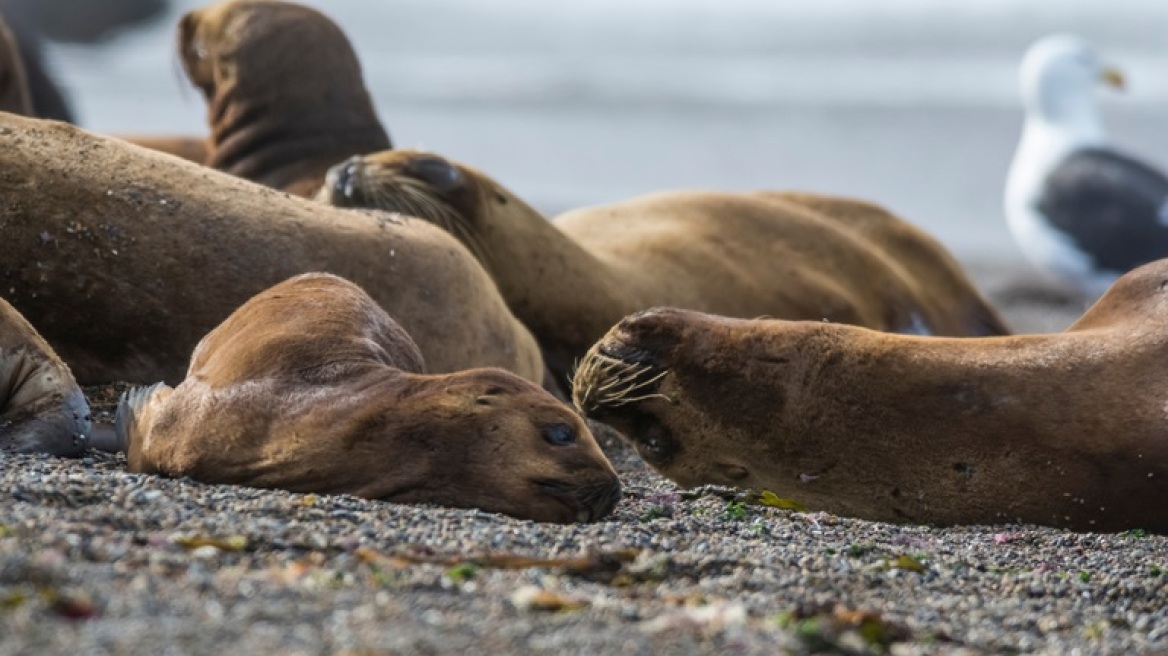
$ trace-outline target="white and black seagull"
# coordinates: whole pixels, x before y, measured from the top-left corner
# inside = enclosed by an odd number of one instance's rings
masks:
[[[1005,198],[1007,223],[1022,251],[1035,266],[1070,285],[1092,300],[1100,295],[1121,275],[1139,265],[1168,256],[1168,177],[1157,170],[1110,147],[1093,99],[1093,90],[1100,82],[1122,89],[1124,80],[1120,71],[1104,64],[1090,43],[1071,35],[1048,36],[1034,44],[1024,57],[1020,72],[1021,91],[1026,114],[1022,137],[1009,172]]]

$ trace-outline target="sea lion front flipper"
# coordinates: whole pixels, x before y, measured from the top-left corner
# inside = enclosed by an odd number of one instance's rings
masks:
[[[140,453],[143,441],[147,436],[156,416],[165,402],[175,390],[164,383],[160,382],[153,385],[134,388],[122,394],[115,415],[114,429],[117,442],[117,448],[127,454],[131,471],[139,471],[135,466],[137,457]]]

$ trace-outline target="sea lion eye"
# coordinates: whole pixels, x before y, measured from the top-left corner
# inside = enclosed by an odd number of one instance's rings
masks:
[[[666,429],[647,415],[638,419],[633,429],[637,449],[643,458],[652,465],[665,465],[673,458],[678,450],[678,445]]]
[[[641,440],[641,447],[651,455],[658,458],[664,455],[664,453],[666,446],[664,440],[658,436],[649,436]]]
[[[566,446],[573,443],[576,438],[576,431],[571,427],[566,424],[558,423],[545,427],[542,432],[544,439],[549,443],[555,446]]]
[[[455,166],[443,159],[431,156],[412,158],[406,162],[402,169],[405,174],[423,181],[429,185],[437,192],[444,193],[457,189],[463,182],[461,174]]]

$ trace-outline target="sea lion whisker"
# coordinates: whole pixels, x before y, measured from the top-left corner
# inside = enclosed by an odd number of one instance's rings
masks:
[[[647,383],[637,383],[636,380],[645,370],[635,370],[626,371],[610,376],[606,382],[598,387],[598,391],[607,391],[622,385],[628,385],[632,387],[636,387]]]
[[[460,213],[436,195],[432,187],[423,181],[407,176],[394,176],[391,181],[382,187],[388,196],[397,196],[391,202],[398,201],[408,203],[421,217],[429,220],[453,235],[461,242],[482,262],[489,257],[489,252],[479,240],[475,232],[466,222]]]
[[[609,385],[607,389],[602,390],[605,400],[611,400],[629,398],[630,394],[649,386],[663,378],[669,372],[663,371],[648,380],[640,381],[625,379],[628,384],[621,388],[617,388],[613,385]]]
[[[655,398],[663,399],[671,404],[677,403],[673,398],[665,394],[659,393],[652,393],[639,396],[628,396],[610,401],[607,405],[618,406],[622,406]]]
[[[600,375],[604,376],[607,380],[597,388],[601,391],[610,390],[616,386],[634,382],[636,378],[645,372],[643,370],[632,368],[625,369],[613,372],[611,368],[600,370]]]

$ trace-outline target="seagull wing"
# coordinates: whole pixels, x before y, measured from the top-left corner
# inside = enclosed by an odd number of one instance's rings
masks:
[[[1037,208],[1054,227],[1070,237],[1082,251],[1091,255],[1099,269],[1124,272],[1148,262],[1168,256],[1168,177],[1144,163],[1116,152],[1104,149],[1093,148],[1074,151],[1047,176]]]

